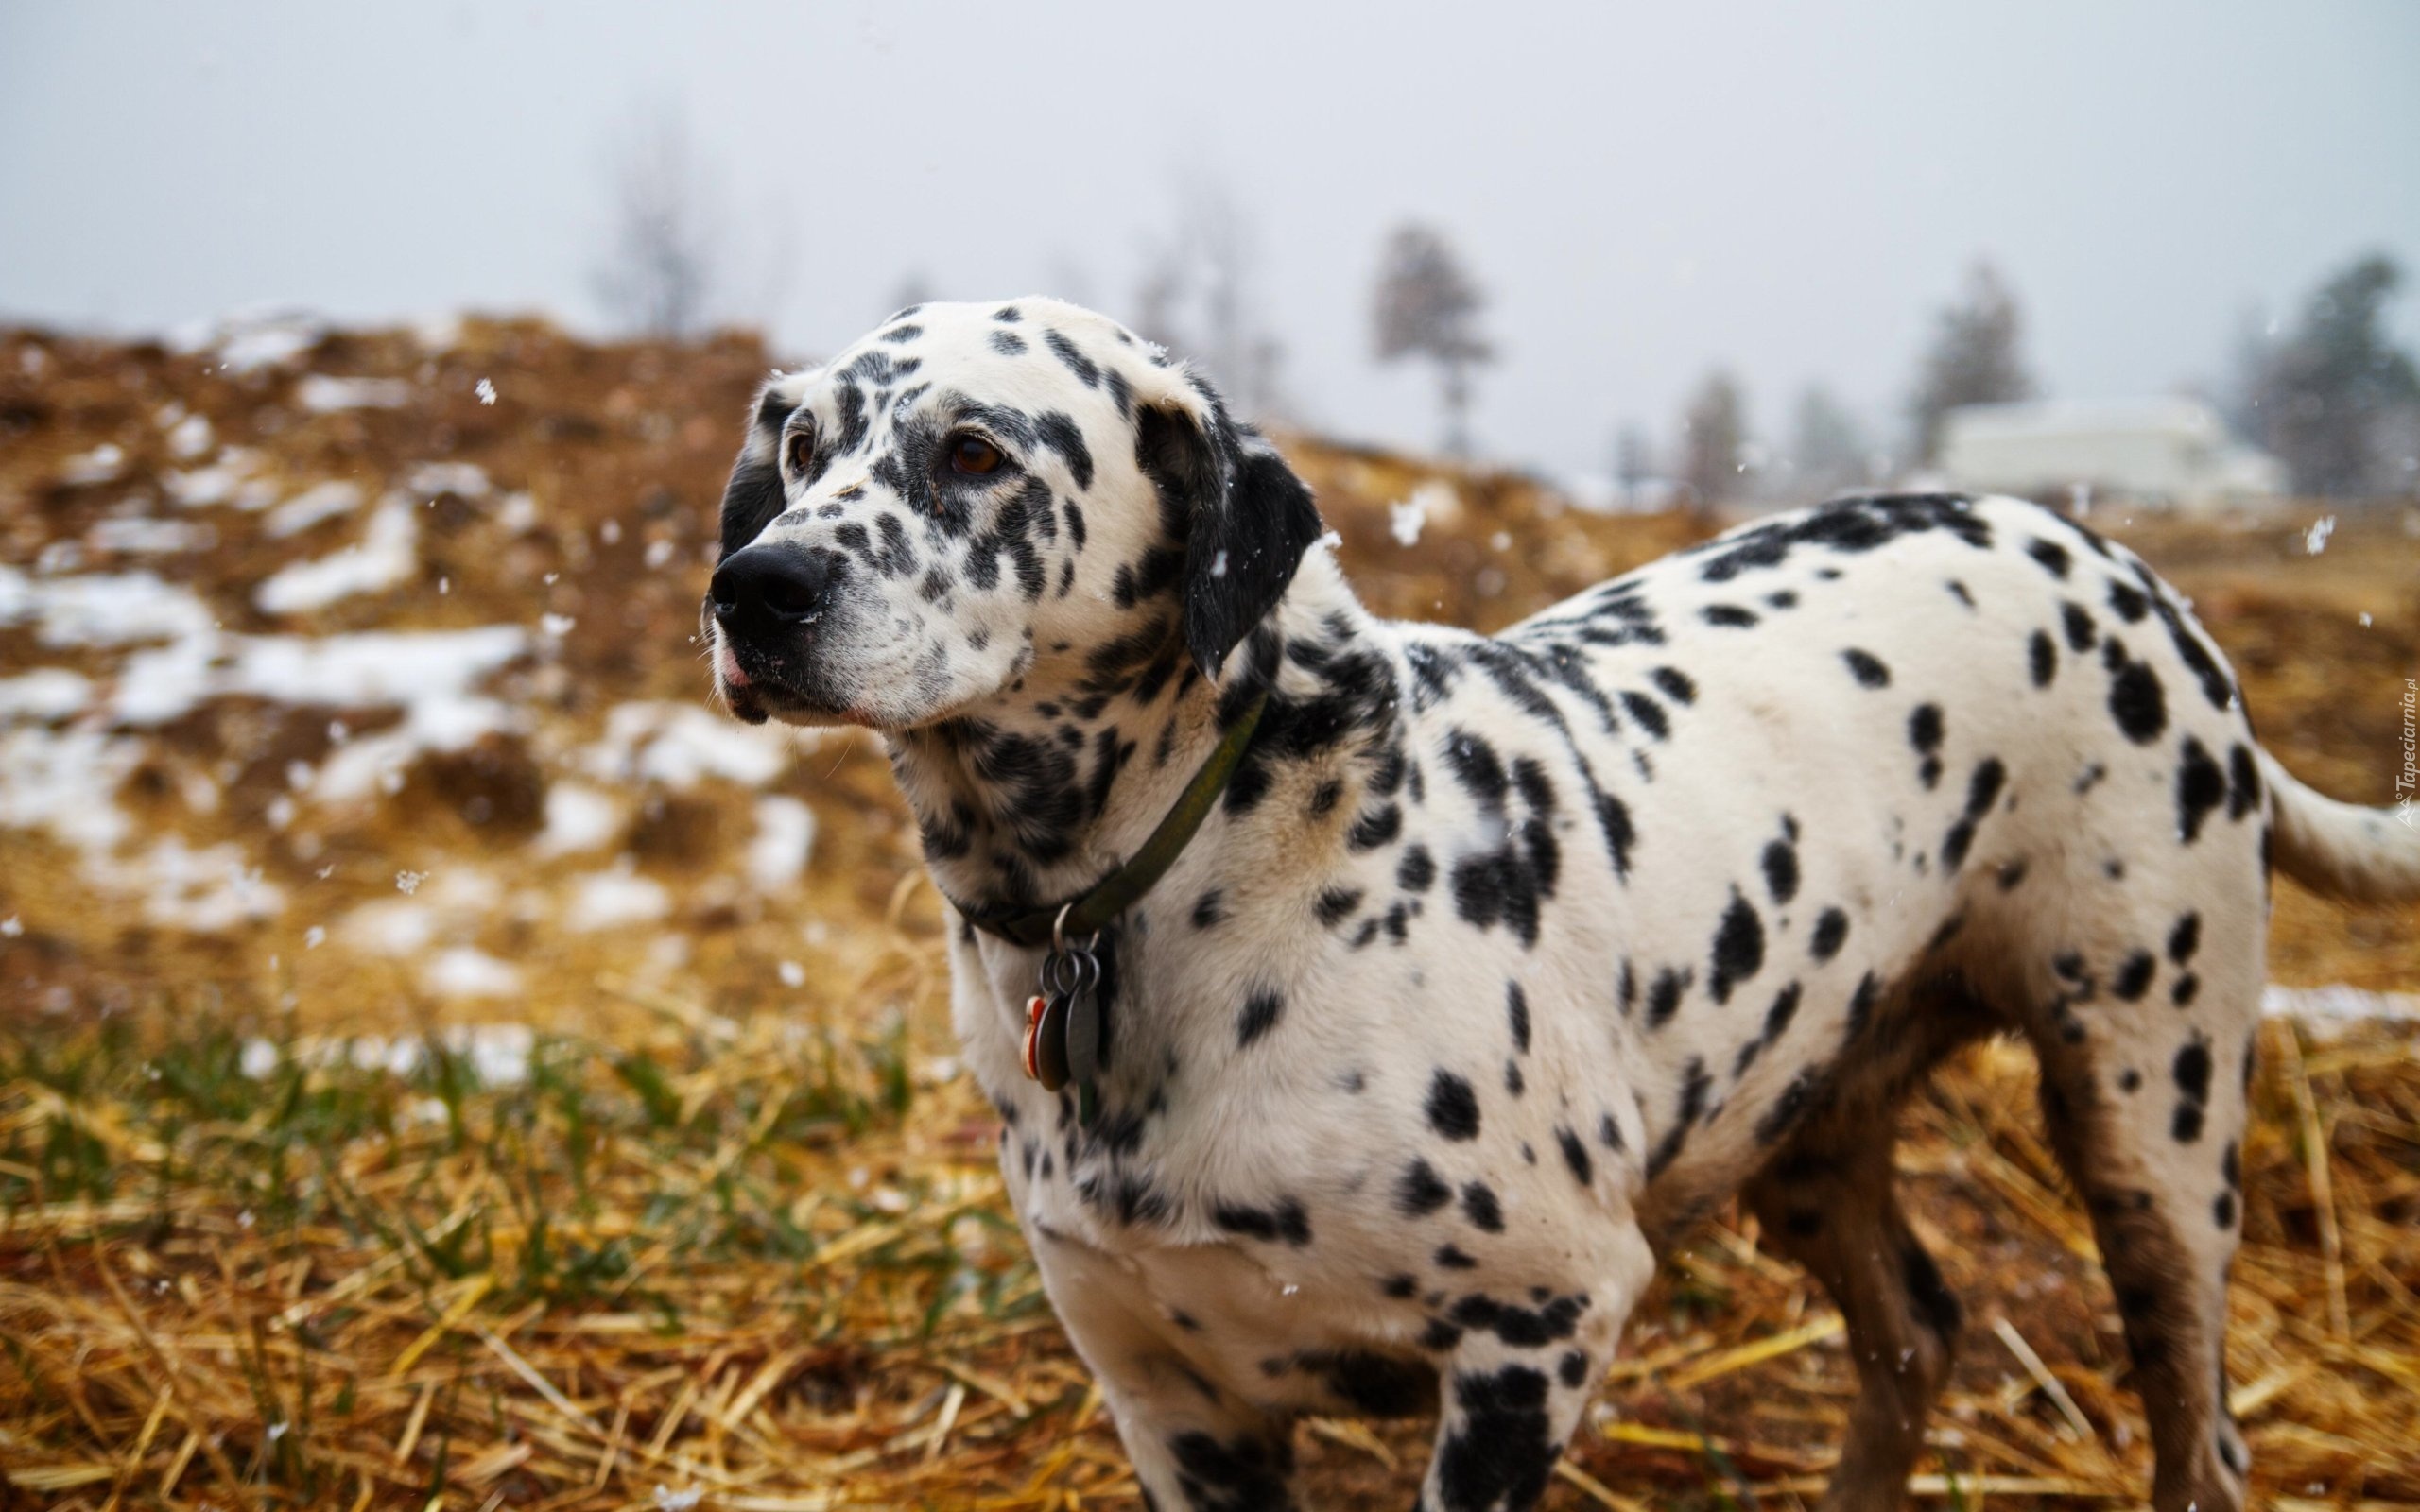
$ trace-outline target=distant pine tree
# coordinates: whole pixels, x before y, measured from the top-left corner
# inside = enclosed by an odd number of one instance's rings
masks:
[[[2286,466],[2295,492],[2308,496],[2346,497],[2409,491],[2415,486],[2404,455],[2420,421],[2420,379],[2411,356],[2394,347],[2386,330],[2383,307],[2402,281],[2399,266],[2382,254],[2360,259],[2324,284],[2308,301],[2298,329],[2256,359],[2251,413],[2254,433]]]
[[[1706,378],[1685,412],[1682,481],[1688,491],[1691,507],[1703,509],[1741,495],[1744,491],[1743,469],[1749,438],[1745,399],[1739,385],[1729,373],[1719,370]]]
[[[1925,357],[1910,406],[1916,457],[1928,462],[1936,459],[1943,419],[1949,410],[1967,404],[2007,402],[2030,397],[2034,388],[2021,356],[2022,315],[2013,292],[1990,262],[1979,261],[1971,269],[1959,301],[1940,312],[1933,341]]]
[[[1442,378],[1445,453],[1459,457],[1469,454],[1468,411],[1471,369],[1493,359],[1493,346],[1478,333],[1477,320],[1485,299],[1440,232],[1416,224],[1406,224],[1392,234],[1385,251],[1376,288],[1374,314],[1376,354],[1383,363],[1418,355],[1437,362]]]

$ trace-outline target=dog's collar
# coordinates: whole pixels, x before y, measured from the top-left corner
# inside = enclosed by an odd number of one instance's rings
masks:
[[[1045,905],[979,910],[959,906],[959,912],[976,928],[1020,946],[1037,947],[1092,936],[1142,899],[1167,870],[1196,833],[1238,767],[1270,698],[1265,686],[1228,729],[1154,831],[1128,860],[1077,897]]]

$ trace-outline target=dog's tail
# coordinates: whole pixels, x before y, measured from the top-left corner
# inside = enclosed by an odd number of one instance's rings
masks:
[[[2327,799],[2297,781],[2265,749],[2258,752],[2260,769],[2273,795],[2274,810],[2273,861],[2288,875],[2312,889],[2345,902],[2370,903],[2420,901],[2420,802],[2408,803],[2396,810],[2366,808]]]

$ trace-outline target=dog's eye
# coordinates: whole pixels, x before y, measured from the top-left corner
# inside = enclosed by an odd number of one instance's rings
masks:
[[[975,436],[964,436],[958,438],[952,447],[951,459],[953,470],[962,474],[980,475],[994,472],[1005,459],[999,450],[989,441]]]
[[[785,441],[785,464],[793,477],[804,476],[808,471],[814,455],[815,435],[811,428],[800,428],[789,433]]]

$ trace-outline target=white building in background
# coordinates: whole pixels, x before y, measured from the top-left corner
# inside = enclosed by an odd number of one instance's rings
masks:
[[[1939,468],[1950,485],[1961,490],[2044,495],[2079,488],[2195,510],[2272,500],[2285,492],[2285,472],[2275,457],[2234,440],[2210,406],[2187,398],[2123,404],[2020,403],[1965,406],[1948,412],[1944,426]]]

